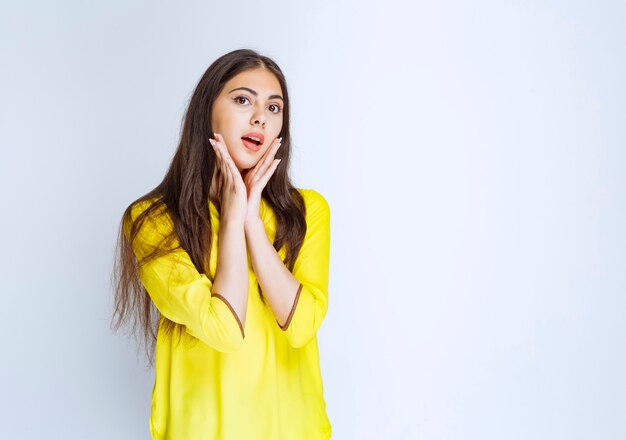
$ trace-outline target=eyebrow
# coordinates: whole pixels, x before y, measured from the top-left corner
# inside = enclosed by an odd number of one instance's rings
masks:
[[[258,96],[258,93],[254,90],[247,87],[238,87],[229,91],[229,94],[235,91],[240,90],[245,90],[249,92],[255,96],[255,97]],[[284,103],[284,100],[282,96],[278,95],[270,95],[268,99],[279,99],[283,101]]]

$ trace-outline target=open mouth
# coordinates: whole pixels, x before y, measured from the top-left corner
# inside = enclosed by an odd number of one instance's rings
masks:
[[[261,141],[253,138],[247,137],[242,137],[243,140],[256,144],[258,147],[261,143]]]
[[[260,142],[244,137],[242,139],[244,146],[250,150],[255,152],[260,150]]]

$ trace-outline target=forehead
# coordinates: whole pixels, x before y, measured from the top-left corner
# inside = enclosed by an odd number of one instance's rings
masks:
[[[260,93],[262,97],[274,94],[281,94],[281,87],[279,82],[275,75],[270,71],[266,69],[255,69],[253,70],[247,70],[236,75],[228,81],[225,85],[223,92],[228,93],[234,88],[243,86],[248,87]]]

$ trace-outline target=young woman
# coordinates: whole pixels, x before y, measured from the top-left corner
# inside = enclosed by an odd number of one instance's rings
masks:
[[[115,270],[115,295],[114,328],[131,321],[133,330],[140,326],[151,362],[156,358],[150,429],[153,439],[321,440],[332,437],[324,399],[316,334],[327,312],[330,239],[330,210],[325,198],[316,190],[294,188],[288,175],[290,153],[289,102],[285,78],[274,60],[243,48],[220,57],[205,72],[194,91],[185,115],[180,142],[164,179],[155,189],[131,203],[122,216]]]

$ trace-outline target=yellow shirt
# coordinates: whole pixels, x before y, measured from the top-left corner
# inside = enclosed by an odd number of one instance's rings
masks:
[[[301,284],[285,329],[281,328],[270,307],[264,300],[248,255],[249,288],[247,314],[244,328],[228,301],[217,293],[211,294],[212,283],[206,275],[198,272],[186,251],[181,249],[152,261],[140,269],[139,276],[155,305],[163,316],[186,327],[178,345],[178,332],[168,336],[159,330],[156,345],[155,383],[153,388],[150,430],[153,439],[194,440],[315,440],[330,439],[332,432],[324,398],[316,334],[327,312],[330,244],[330,207],[321,194],[311,189],[297,189],[305,199],[307,231],[292,273]],[[171,221],[145,222],[134,245],[134,252],[139,258],[157,244],[162,233],[171,231]],[[219,215],[214,203],[208,202],[213,232],[213,246],[210,257],[210,272],[214,279],[217,264]],[[259,211],[271,243],[275,236],[275,218],[271,207],[262,199]],[[133,218],[147,206],[145,202],[132,207]],[[188,338],[200,339],[193,345],[186,343]],[[286,250],[284,245],[278,253],[283,260]]]

